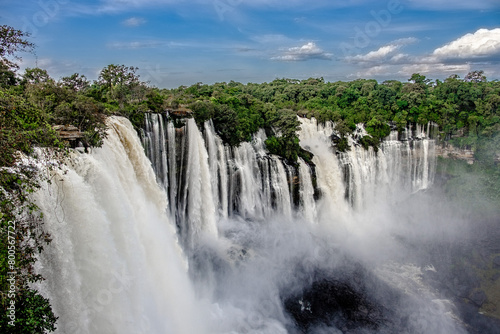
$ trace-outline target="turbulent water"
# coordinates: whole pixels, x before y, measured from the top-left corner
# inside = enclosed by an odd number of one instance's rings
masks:
[[[54,239],[42,255],[38,270],[47,279],[37,288],[50,299],[58,319],[58,333],[397,333],[466,333],[452,303],[422,281],[422,276],[433,269],[410,247],[456,233],[447,221],[438,224],[413,206],[413,198],[432,186],[435,172],[434,140],[428,138],[432,127],[410,129],[399,134],[393,133],[381,144],[378,152],[358,146],[354,135],[348,152],[336,152],[332,142],[334,124],[317,124],[315,120],[301,119],[300,144],[315,156],[310,163],[301,159],[290,165],[265,151],[265,132],[258,132],[251,142],[232,148],[224,145],[209,121],[199,128],[193,119],[187,119],[184,126],[176,128],[166,115],[149,114],[140,140],[127,119],[109,118],[109,134],[103,147],[89,154],[74,153],[66,167],[52,172],[52,179],[36,196],[45,216],[46,227]]]

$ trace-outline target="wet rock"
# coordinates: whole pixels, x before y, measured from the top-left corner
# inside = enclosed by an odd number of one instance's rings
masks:
[[[436,145],[435,150],[436,155],[444,158],[448,158],[461,160],[465,160],[469,164],[474,164],[474,154],[473,150],[461,149],[454,146],[448,143],[444,143],[441,145]]]
[[[305,290],[302,294],[288,298],[285,302],[285,308],[292,316],[300,329],[305,330],[311,326],[320,323],[331,324],[345,331],[361,327],[365,328],[376,329],[384,321],[379,307],[365,296],[347,283],[336,280],[322,279],[313,283],[312,286]]]
[[[480,290],[479,290],[472,293],[469,298],[471,301],[471,302],[475,304],[476,306],[481,307],[487,299],[487,297],[484,291]]]
[[[284,308],[295,324],[295,328],[289,328],[292,333],[300,332],[305,333],[315,332],[316,328],[335,328],[343,333],[361,333],[377,331],[396,333],[400,331],[386,331],[389,329],[400,328],[395,322],[395,315],[388,305],[399,305],[400,295],[361,265],[351,264],[338,267],[335,272],[319,270],[302,277],[298,269],[299,280],[304,285],[299,289],[285,289],[281,292]]]
[[[496,267],[500,267],[500,256],[496,256],[493,260],[493,265]]]
[[[460,313],[461,318],[467,325],[467,329],[470,334],[496,334],[500,333],[500,320],[483,315],[479,313],[477,306],[471,304],[465,303],[460,303],[456,306],[458,306]]]
[[[341,137],[334,133],[330,136],[331,141],[336,144],[341,140]]]

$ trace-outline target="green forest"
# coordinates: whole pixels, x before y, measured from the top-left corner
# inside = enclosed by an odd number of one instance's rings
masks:
[[[198,83],[188,87],[183,86],[173,89],[161,89],[149,86],[147,82],[141,82],[136,67],[111,64],[102,69],[98,79],[92,82],[78,73],[55,80],[45,70],[38,68],[28,68],[22,73],[15,73],[4,64],[0,73],[2,107],[12,110],[11,104],[22,106],[20,110],[29,109],[30,119],[16,114],[18,125],[25,129],[38,125],[74,125],[84,133],[83,144],[88,147],[100,145],[104,132],[104,120],[106,115],[120,115],[129,118],[137,128],[142,127],[144,114],[148,112],[164,112],[168,110],[191,110],[193,116],[199,124],[211,118],[217,132],[226,143],[233,146],[251,139],[253,134],[261,128],[265,128],[269,137],[266,143],[270,152],[278,154],[291,161],[304,154],[300,149],[296,133],[299,123],[295,116],[314,117],[320,122],[333,121],[341,138],[345,138],[356,128],[356,124],[364,124],[369,136],[360,140],[363,145],[375,147],[393,129],[401,130],[409,124],[434,122],[439,126],[441,139],[450,141],[457,147],[473,149],[480,155],[489,150],[485,145],[492,140],[498,143],[497,135],[500,128],[500,118],[498,110],[500,103],[500,82],[487,80],[482,71],[474,71],[462,79],[454,75],[442,81],[429,79],[419,74],[413,74],[408,82],[367,80],[363,79],[347,82],[326,82],[321,78],[310,78],[305,80],[277,79],[268,83],[252,83],[244,84],[236,82],[208,84]],[[349,149],[338,145],[340,150]]]
[[[482,71],[472,71],[463,78],[453,75],[443,81],[430,79],[416,72],[405,82],[393,80],[381,82],[362,79],[346,82],[326,82],[322,77],[300,80],[281,78],[268,83],[254,83],[224,82],[212,84],[198,83],[173,89],[161,89],[141,81],[137,67],[111,64],[102,69],[97,80],[92,81],[78,73],[58,79],[52,78],[46,70],[39,68],[27,68],[23,71],[19,71],[19,53],[32,51],[34,47],[23,32],[8,26],[0,26],[0,164],[1,216],[0,282],[2,313],[0,324],[3,333],[9,320],[5,315],[9,302],[9,252],[9,222],[16,221],[15,244],[15,263],[18,276],[15,295],[17,311],[15,333],[36,333],[54,329],[56,320],[47,301],[28,284],[44,279],[33,272],[36,255],[51,238],[40,229],[41,215],[28,195],[39,187],[35,169],[19,163],[23,155],[37,155],[36,147],[52,147],[52,157],[61,162],[68,151],[69,144],[60,137],[54,125],[71,125],[77,127],[81,135],[80,141],[86,149],[101,146],[106,134],[105,118],[110,115],[120,115],[128,118],[138,130],[143,126],[145,113],[153,112],[160,113],[169,110],[190,112],[199,125],[211,119],[218,134],[228,144],[234,146],[249,140],[261,128],[265,129],[268,136],[266,144],[268,150],[293,163],[300,157],[310,162],[311,154],[300,147],[297,132],[300,124],[296,117],[314,117],[320,122],[333,121],[340,138],[336,144],[338,151],[349,150],[347,139],[359,123],[364,125],[368,135],[358,141],[364,146],[377,148],[382,139],[393,129],[401,130],[410,124],[426,124],[434,121],[439,127],[440,140],[446,140],[458,147],[474,150],[478,168],[493,170],[498,180],[497,154],[500,143],[500,81],[488,81]],[[175,119],[176,124],[182,124],[182,119]]]

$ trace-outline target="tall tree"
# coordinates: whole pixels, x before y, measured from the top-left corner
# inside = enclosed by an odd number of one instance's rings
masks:
[[[0,62],[11,68],[17,69],[19,66],[6,58],[9,57],[13,57],[17,60],[21,59],[17,54],[18,52],[23,51],[32,51],[35,45],[24,38],[29,34],[17,29],[7,25],[2,25],[0,28]]]
[[[60,83],[64,86],[76,92],[84,90],[90,87],[90,83],[86,77],[85,75],[81,75],[77,73],[75,73],[70,76],[65,77],[61,78],[61,79]]]
[[[133,66],[129,67],[124,65],[120,65],[110,64],[101,71],[99,77],[99,83],[107,87],[112,90],[117,86],[124,85],[130,85],[134,84],[139,83],[139,75],[135,74],[138,68]]]
[[[473,71],[468,73],[464,79],[465,82],[486,82],[487,80],[483,70],[479,70],[481,71]]]

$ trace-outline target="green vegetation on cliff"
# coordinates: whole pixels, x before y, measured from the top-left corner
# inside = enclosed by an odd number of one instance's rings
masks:
[[[244,84],[233,82],[208,85],[200,83],[187,87],[161,91],[169,101],[190,106],[194,111],[194,117],[200,122],[213,118],[216,129],[226,142],[233,145],[245,140],[260,127],[265,128],[270,138],[266,144],[272,152],[286,152],[279,154],[293,161],[301,152],[296,142],[297,136],[293,131],[287,135],[280,133],[283,127],[291,129],[296,126],[294,117],[282,116],[289,115],[315,118],[320,122],[333,121],[340,136],[339,143],[346,143],[345,138],[355,130],[357,124],[363,123],[369,135],[359,140],[364,147],[376,146],[389,133],[392,127],[401,130],[409,124],[426,124],[431,121],[439,126],[441,139],[450,140],[455,146],[476,150],[480,159],[494,159],[495,149],[486,148],[500,129],[500,81],[488,81],[481,71],[473,71],[462,80],[454,75],[443,81],[432,81],[421,74],[414,74],[407,82],[387,81],[380,83],[374,80],[357,80],[349,82],[325,82],[322,78],[302,80],[277,79],[269,83],[255,84]],[[224,120],[223,122],[215,122],[216,118]],[[349,149],[346,145],[337,148]]]
[[[28,196],[39,187],[37,173],[33,167],[21,162],[22,157],[34,153],[33,147],[52,147],[56,151],[62,148],[62,143],[48,121],[47,115],[24,95],[20,93],[21,87],[14,72],[16,65],[4,58],[21,50],[28,49],[33,46],[24,39],[24,33],[7,26],[0,26],[0,145],[2,149],[0,153],[0,299],[2,313],[0,317],[0,332],[5,333],[41,333],[55,329],[55,318],[48,301],[29,285],[43,278],[32,271],[36,255],[51,238],[41,229],[41,217],[37,213],[37,207]]]
[[[357,140],[366,148],[372,146],[376,148],[380,142],[393,129],[401,130],[411,124],[425,125],[430,122],[437,124],[441,139],[450,141],[457,147],[473,149],[480,159],[496,159],[487,144],[500,131],[500,81],[488,81],[481,71],[470,72],[463,80],[454,75],[443,81],[432,81],[421,74],[414,74],[407,82],[387,81],[380,83],[374,80],[361,79],[349,82],[325,82],[322,78],[302,80],[277,79],[269,83],[255,84],[244,84],[235,82],[208,84],[197,83],[189,87],[183,86],[173,89],[159,89],[139,80],[135,67],[110,64],[101,71],[98,80],[90,82],[83,76],[76,73],[56,81],[43,69],[26,69],[24,74],[17,76],[13,72],[6,76],[2,90],[22,98],[40,110],[50,124],[72,124],[85,134],[81,141],[86,147],[99,145],[104,134],[103,122],[104,116],[114,114],[125,116],[138,128],[143,126],[145,112],[163,112],[167,110],[191,110],[193,116],[199,125],[211,118],[217,132],[226,143],[233,146],[248,140],[261,128],[265,129],[269,139],[265,142],[269,150],[291,161],[305,155],[298,144],[296,131],[300,127],[295,116],[314,117],[320,122],[334,121],[339,137],[337,149],[344,150],[349,149],[346,138],[356,129],[356,124],[363,124],[368,135]]]

